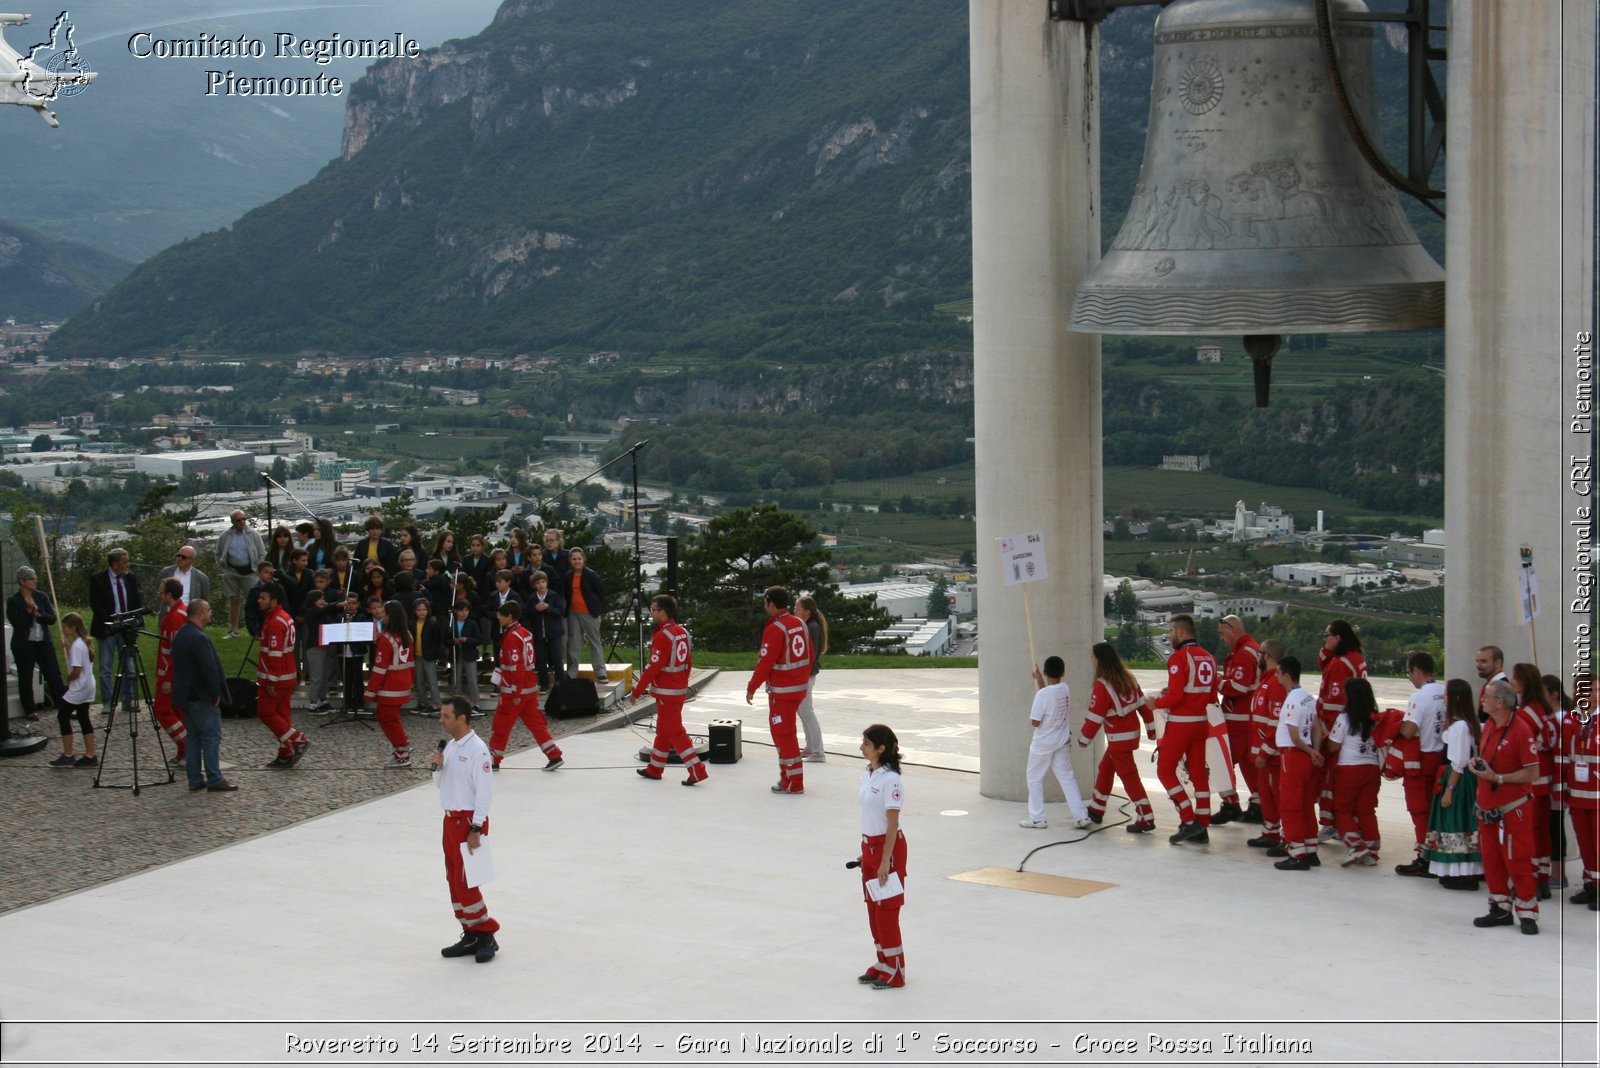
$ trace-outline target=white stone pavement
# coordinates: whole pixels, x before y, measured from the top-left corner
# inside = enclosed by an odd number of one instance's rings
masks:
[[[642,735],[623,729],[571,737],[565,769],[545,775],[536,750],[514,757],[496,780],[493,832],[499,878],[486,889],[491,912],[503,923],[500,956],[487,966],[437,955],[456,936],[440,867],[436,795],[428,785],[0,918],[3,1058],[9,1063],[396,1063],[716,1063],[1105,1063],[1595,1063],[1596,913],[1549,901],[1539,937],[1471,927],[1485,900],[1390,873],[1410,835],[1398,792],[1386,785],[1380,816],[1388,851],[1382,868],[1281,873],[1243,843],[1252,827],[1217,828],[1209,848],[1179,847],[1110,826],[1081,842],[1071,829],[1020,830],[1021,805],[984,799],[962,761],[976,754],[976,671],[823,672],[817,702],[832,755],[807,766],[804,797],[772,796],[776,756],[748,731],[741,764],[712,766],[711,781],[693,790],[632,775]],[[872,958],[857,875],[842,866],[857,850],[858,729],[876,719],[896,726],[920,766],[907,766],[908,903],[902,915],[910,985],[881,993],[854,982]],[[1072,899],[949,879],[985,866],[1014,870],[1034,848],[1067,841],[1027,858],[1027,871],[1110,883],[1112,888]],[[742,701],[746,673],[722,673],[688,709],[692,725],[732,713],[759,726]],[[802,1057],[749,1045],[756,1035],[824,1039],[830,1044]],[[317,1055],[308,1042],[373,1037],[396,1045]],[[1262,1033],[1311,1045],[1311,1053],[1254,1053]],[[196,818],[223,818],[228,798],[195,795]],[[1210,1056],[1179,1054],[1177,1042],[1210,1043]],[[1257,1044],[1229,1054],[1226,1034],[1244,1034]],[[1157,793],[1157,819],[1170,831],[1174,818]],[[1034,1043],[1030,1050],[954,1043]],[[884,1037],[882,1053],[862,1048],[874,1033]]]

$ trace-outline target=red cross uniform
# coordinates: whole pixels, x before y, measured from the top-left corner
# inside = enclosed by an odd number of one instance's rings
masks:
[[[751,698],[764,683],[768,691],[769,725],[779,759],[780,780],[774,791],[799,794],[804,792],[802,757],[796,729],[798,710],[806,695],[810,682],[811,652],[807,627],[797,616],[785,611],[771,618],[765,628],[757,666],[747,687],[747,698]]]
[[[1197,820],[1202,827],[1209,827],[1211,812],[1206,746],[1210,732],[1207,708],[1217,701],[1218,674],[1215,658],[1191,638],[1178,645],[1168,659],[1167,687],[1163,695],[1154,701],[1155,707],[1167,709],[1167,724],[1158,748],[1157,775],[1184,824]],[[1185,761],[1193,788],[1193,799],[1176,772],[1180,761]]]
[[[708,773],[682,723],[682,709],[688,693],[692,659],[692,641],[687,629],[680,623],[672,620],[658,628],[653,635],[649,660],[632,693],[633,701],[648,691],[656,702],[656,733],[653,740],[648,768],[642,769],[647,777],[658,779],[663,777],[669,752],[676,750],[689,776],[689,785],[706,779]]]

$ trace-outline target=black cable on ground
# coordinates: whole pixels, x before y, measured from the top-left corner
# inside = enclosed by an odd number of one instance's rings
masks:
[[[1132,802],[1122,794],[1110,794],[1110,798],[1120,798],[1123,803],[1117,807],[1123,818],[1120,822],[1110,823],[1094,824],[1077,837],[1048,843],[1030,850],[1024,857],[1015,870],[1020,873],[1024,871],[1027,863],[1035,854],[1043,850],[1057,846],[1074,844],[1086,840],[1095,834],[1134,822],[1133,818],[1128,812],[1128,807]]]

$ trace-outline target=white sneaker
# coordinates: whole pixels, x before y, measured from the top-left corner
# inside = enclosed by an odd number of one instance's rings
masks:
[[[1334,826],[1329,826],[1322,829],[1319,835],[1318,841],[1327,841],[1334,840],[1339,834]]]
[[[1089,818],[1085,817],[1080,819],[1075,820],[1074,825],[1075,829],[1085,829],[1092,826],[1092,822]]]
[[[1348,867],[1362,862],[1365,857],[1369,855],[1364,849],[1360,850],[1351,850],[1346,857],[1341,860],[1341,867]]]
[[[1379,858],[1374,854],[1368,852],[1361,856],[1358,862],[1359,866],[1373,867],[1379,865]]]
[[[385,769],[396,769],[409,767],[413,764],[409,757],[404,759],[392,757],[381,766]]]
[[[803,761],[808,762],[826,762],[826,757],[825,753],[811,753],[802,757]]]
[[[1048,825],[1046,820],[1042,820],[1034,821],[1029,819],[1025,819],[1020,822],[1019,826],[1028,829],[1045,829]]]

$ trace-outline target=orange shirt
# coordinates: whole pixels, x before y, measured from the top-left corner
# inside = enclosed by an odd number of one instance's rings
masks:
[[[570,613],[591,614],[581,591],[581,571],[573,570],[571,577],[571,591],[568,601]]]

